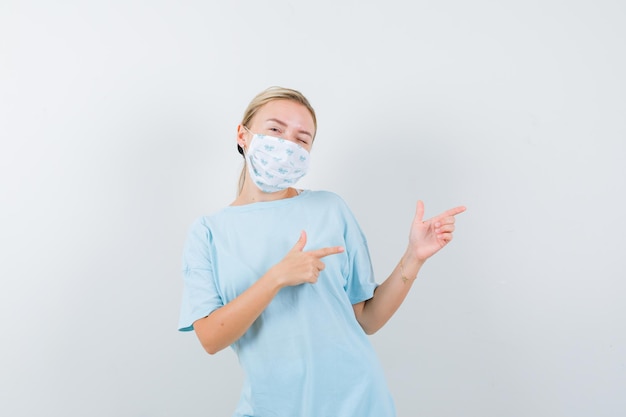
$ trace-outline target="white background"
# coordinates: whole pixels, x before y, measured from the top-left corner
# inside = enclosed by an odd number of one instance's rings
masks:
[[[235,149],[235,129],[250,98],[272,84],[301,90],[317,109],[319,125],[310,174],[301,186],[338,192],[349,203],[367,235],[378,281],[382,281],[402,255],[417,198],[425,200],[427,217],[462,203],[469,209],[458,218],[455,240],[426,265],[403,306],[389,324],[373,337],[401,416],[515,417],[520,416],[622,416],[626,414],[626,293],[624,195],[626,188],[626,2],[618,1],[306,1],[193,1],[45,2],[4,0],[0,5],[0,335],[0,414],[4,416],[230,416],[237,400],[243,375],[231,350],[207,356],[193,334],[176,332],[182,287],[181,252],[188,227],[196,217],[214,212],[233,201],[241,160]]]

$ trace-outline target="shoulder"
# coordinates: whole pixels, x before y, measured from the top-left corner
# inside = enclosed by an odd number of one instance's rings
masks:
[[[330,191],[323,190],[319,190],[313,191],[307,191],[309,198],[313,200],[329,204],[334,204],[347,207],[347,205],[342,197],[335,193]]]
[[[199,216],[193,220],[189,227],[189,232],[204,230],[210,230],[211,218],[213,216],[201,215],[203,216]]]
[[[210,241],[211,235],[211,231],[209,226],[207,222],[207,216],[202,216],[196,218],[189,226],[187,232],[187,246],[189,246],[194,242],[205,242]]]
[[[191,223],[188,228],[188,235],[193,236],[206,238],[210,238],[212,234],[212,230],[214,229],[216,224],[219,224],[224,221],[222,214],[222,210],[217,212],[209,215],[202,215],[195,218]]]
[[[229,207],[225,207],[209,214],[200,215],[194,219],[190,225],[190,230],[210,230],[217,224],[228,221],[228,216],[226,215]]]
[[[318,212],[333,213],[341,218],[352,218],[353,216],[352,212],[345,200],[341,196],[334,192],[322,190],[323,191],[308,191],[308,197],[305,204],[307,205],[309,209]]]

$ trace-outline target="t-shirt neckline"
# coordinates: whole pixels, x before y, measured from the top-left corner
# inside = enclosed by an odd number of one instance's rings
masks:
[[[224,208],[224,211],[247,211],[251,210],[260,209],[271,208],[290,204],[297,201],[301,199],[310,193],[310,190],[306,189],[301,189],[298,194],[292,197],[269,201],[254,202],[247,204],[234,206],[230,205]]]

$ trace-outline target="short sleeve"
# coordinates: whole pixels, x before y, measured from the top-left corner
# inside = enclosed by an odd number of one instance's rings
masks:
[[[375,281],[371,260],[366,238],[354,215],[343,200],[341,199],[343,215],[345,223],[344,234],[345,247],[348,260],[345,273],[346,279],[345,290],[351,303],[355,304],[372,298],[377,285]]]
[[[183,266],[182,270],[184,282],[182,301],[178,329],[182,331],[193,331],[193,322],[207,316],[219,307],[223,306],[223,302],[216,285],[212,260],[212,239],[210,230],[206,223],[205,218],[199,218],[190,228],[184,248],[183,255]]]

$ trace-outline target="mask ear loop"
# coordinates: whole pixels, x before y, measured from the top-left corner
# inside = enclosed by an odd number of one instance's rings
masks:
[[[246,149],[242,146],[237,143],[237,148],[238,152],[242,155],[243,159],[243,167],[240,176],[238,184],[238,195],[240,195],[242,191],[245,180],[248,175],[248,167],[246,153]],[[245,126],[243,126],[251,135],[253,133]]]

